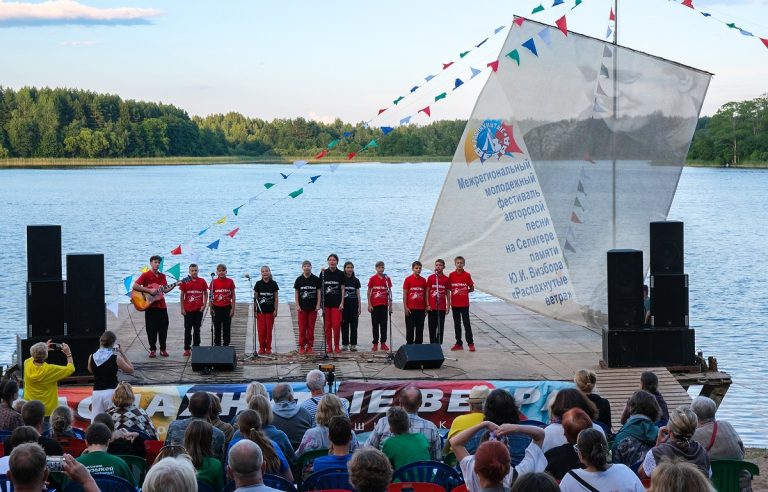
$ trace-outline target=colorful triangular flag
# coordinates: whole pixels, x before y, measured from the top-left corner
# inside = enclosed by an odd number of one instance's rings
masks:
[[[180,268],[181,266],[179,262],[171,267],[166,270],[165,269],[165,273],[171,275],[174,279],[178,280],[180,277]]]
[[[612,35],[613,31],[610,26],[609,28],[608,26],[605,37],[606,39],[610,37]]]
[[[107,310],[110,311],[117,319],[119,316],[119,305],[117,301],[114,301],[106,305]]]
[[[605,65],[601,65],[600,71],[600,75],[603,76],[607,78],[609,78],[609,73],[607,68]]]
[[[209,228],[206,228],[199,231],[198,236],[201,236],[206,233]]]
[[[453,90],[455,90],[462,85],[463,85],[463,81],[461,79],[457,78],[455,80],[455,84]]]
[[[711,17],[711,14],[710,14],[706,12],[699,12],[705,17]]]
[[[302,168],[303,166],[307,164],[307,161],[305,160],[297,160],[293,162],[293,165],[298,169]]]
[[[299,189],[292,192],[287,196],[290,196],[291,198],[295,198],[302,194],[304,190],[302,189],[304,188],[299,188]]]
[[[376,140],[374,139],[364,146],[364,149],[374,148],[378,147],[378,144]]]
[[[541,4],[540,4],[532,10],[531,13],[533,15],[545,10],[545,7]]]
[[[389,108],[382,108],[384,109],[379,109],[377,115],[379,115],[386,111]]]
[[[518,27],[522,27],[523,24],[525,20],[525,18],[521,17],[516,17],[513,21],[513,23],[517,25]]]
[[[597,87],[597,91],[596,91],[598,95],[607,96],[607,95],[604,91],[599,83],[598,83]]]
[[[532,52],[535,56],[539,56],[538,55],[534,40],[535,39],[531,38],[523,43],[522,42],[522,46],[526,48]]]
[[[510,58],[516,62],[519,67],[520,63],[520,58],[519,53],[517,49],[515,49],[505,55]]]
[[[381,127],[380,129],[385,136],[392,132],[394,129],[391,127]]]
[[[555,0],[552,6],[553,7],[560,5],[564,3],[564,0]]]
[[[768,39],[764,38],[759,38],[766,48],[768,48]]]
[[[583,185],[581,181],[579,181],[577,187],[577,191],[584,194],[585,196],[587,195],[584,189]]]
[[[314,175],[316,176],[311,176],[309,181],[308,184],[312,184],[316,182],[318,178],[322,175]]]
[[[238,216],[239,210],[246,204],[243,204],[233,209],[233,214],[236,216]]]
[[[410,93],[412,93],[416,91],[420,86],[415,86],[410,89]]]
[[[611,8],[610,11],[609,17],[609,21],[615,21],[615,14],[613,8]]]
[[[428,82],[434,78],[435,78],[435,75],[429,75],[425,77],[425,81]]]
[[[613,52],[606,44],[604,47],[603,57],[607,58],[611,58],[613,56]]]
[[[577,196],[574,201],[574,207],[577,207],[582,209],[583,210],[585,209],[579,200]]]
[[[267,182],[266,184],[265,182],[263,186],[267,189],[269,189],[274,186],[275,186],[275,184],[270,182]]]
[[[499,64],[499,60],[494,60],[496,61],[489,62],[486,66],[491,68],[493,72],[497,72]]]
[[[466,50],[468,51],[465,51],[459,54],[460,58],[464,58],[469,52],[470,54],[470,50]]]
[[[575,212],[572,212],[570,219],[571,221],[572,222],[580,224],[583,223],[581,219],[577,216]]]
[[[410,121],[412,117],[413,116],[409,116],[402,118],[399,122],[400,125],[407,125]]]
[[[348,161],[349,160],[351,160],[356,156],[356,152],[351,152],[347,154]]]
[[[564,250],[570,251],[574,253],[576,253],[576,251],[566,238],[566,240],[564,246]]]
[[[481,70],[471,67],[470,68],[472,74],[470,78],[472,79],[473,78],[482,72],[481,71]]]
[[[497,34],[505,28],[503,25],[498,27],[494,30],[494,34]]]
[[[293,173],[287,174],[287,175],[281,172],[280,174],[284,180],[289,178],[288,177]]]
[[[182,249],[181,244],[169,252],[173,255],[181,255],[182,253]]]
[[[216,221],[216,224],[222,224],[226,223],[227,219],[227,216],[223,216],[223,217]]]
[[[339,166],[339,164],[331,164],[330,166],[330,170],[332,173],[336,171],[336,170]]]
[[[446,92],[443,92],[443,93],[436,95],[434,101],[436,102],[440,100],[445,98],[447,96]]]
[[[752,33],[741,28],[738,29],[741,34],[745,36],[754,37],[754,36]]]
[[[538,36],[544,41],[546,45],[550,46],[551,44],[551,34],[549,28],[545,28],[538,32]]]
[[[429,106],[427,106],[423,108],[418,110],[418,112],[423,112],[429,117],[431,117],[431,111]]]
[[[682,5],[692,9],[694,9],[693,3],[692,0],[683,0],[681,3]]]
[[[214,250],[218,249],[220,241],[220,240],[217,239],[217,240],[213,242],[206,246],[209,249]]]
[[[330,141],[327,146],[327,149],[333,149],[340,141],[339,139],[335,139],[331,141]]]
[[[132,285],[133,275],[129,275],[123,279],[123,282],[126,293],[130,293],[132,289]]]
[[[402,100],[404,99],[404,96],[400,96],[395,100],[394,99],[393,104],[396,105]]]
[[[485,38],[485,39],[481,41],[481,42],[474,46],[477,48],[481,47],[484,43],[488,41],[489,38]]]
[[[326,156],[328,152],[327,149],[324,149],[313,157],[316,159],[321,159],[325,156]]]
[[[240,228],[238,227],[229,232],[227,234],[230,238],[234,238],[237,233],[239,232]]]
[[[349,131],[345,131],[343,134],[343,138],[347,138],[351,137],[353,133]]]
[[[555,23],[561,32],[566,36],[568,35],[567,23],[566,16],[562,16],[562,17],[556,20]]]

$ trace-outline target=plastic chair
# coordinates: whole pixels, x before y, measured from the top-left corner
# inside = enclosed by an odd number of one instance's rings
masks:
[[[136,487],[124,479],[114,475],[94,474],[93,477],[101,492],[136,492]],[[80,484],[75,482],[71,482],[64,487],[63,492],[82,492],[84,490]]]
[[[57,438],[56,441],[62,446],[63,452],[71,455],[76,458],[80,456],[87,447],[86,441],[82,439],[68,438]]]
[[[466,484],[462,483],[450,491],[451,492],[468,492],[468,490],[466,486]]]
[[[5,439],[3,438],[9,437],[12,433],[12,431],[6,430],[0,430],[0,440]]]
[[[13,487],[12,483],[7,477],[5,474],[0,474],[0,492],[13,492]]]
[[[269,474],[263,474],[263,481],[266,486],[279,490],[287,492],[296,492],[297,490],[293,483],[282,477],[277,475]]]
[[[164,445],[165,441],[155,440],[145,440],[144,442],[145,454],[145,458],[149,468],[151,467],[160,451]]]
[[[742,471],[744,470],[750,473],[751,476],[759,475],[759,469],[756,464],[748,461],[734,460],[714,460],[710,463],[712,471],[712,481],[718,492],[737,492],[740,490],[739,483]]]
[[[435,461],[418,461],[398,468],[393,474],[392,482],[425,482],[437,484],[447,490],[451,490],[462,483],[463,479],[455,469],[441,462]]]
[[[304,476],[304,471],[310,463],[314,461],[317,457],[327,456],[328,452],[328,449],[317,449],[319,450],[308,451],[297,457],[297,462],[293,471],[294,478],[296,479],[296,484],[300,489]],[[310,472],[307,476],[312,473],[310,469]]]
[[[207,482],[205,481],[197,480],[198,492],[216,492],[212,486]]]
[[[139,484],[143,484],[144,479],[148,470],[148,465],[146,460],[147,459],[132,455],[116,455],[125,461],[128,465],[134,477],[135,483]]]
[[[354,491],[354,487],[349,483],[349,475],[346,470],[338,469],[328,469],[310,475],[303,483],[301,487],[301,491],[325,491],[333,489],[338,490]]]
[[[437,484],[425,482],[402,482],[398,483],[390,483],[387,489],[387,492],[445,492],[444,488]]]
[[[543,422],[535,420],[529,419],[528,420],[524,420],[519,422],[520,425],[528,425],[535,426],[540,428],[544,428],[547,427],[547,424]]]

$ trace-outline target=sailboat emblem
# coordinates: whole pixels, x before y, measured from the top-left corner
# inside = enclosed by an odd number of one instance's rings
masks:
[[[472,147],[476,155],[480,158],[481,162],[493,158],[499,159],[505,155],[511,156],[513,152],[523,153],[514,140],[512,125],[506,123],[501,120],[493,120],[489,119],[484,121],[475,131],[471,136],[471,141]]]

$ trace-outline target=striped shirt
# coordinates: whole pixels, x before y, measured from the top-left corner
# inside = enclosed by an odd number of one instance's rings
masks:
[[[320,401],[324,395],[318,395],[310,398],[304,401],[300,406],[305,409],[310,413],[312,423],[313,427],[316,423],[315,420],[315,416],[317,411],[317,407]],[[340,398],[345,413],[349,416],[349,401],[345,398]]]

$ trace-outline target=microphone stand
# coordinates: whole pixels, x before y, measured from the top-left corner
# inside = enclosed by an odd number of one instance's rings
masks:
[[[211,273],[211,282],[209,288],[210,315],[211,321],[211,342],[210,346],[214,346],[214,317],[215,315],[213,307],[213,285],[212,283],[215,278],[215,273]]]
[[[330,359],[327,350],[326,324],[325,315],[325,291],[324,272],[323,268],[320,273],[321,287],[321,291],[320,296],[323,326],[323,355],[320,357],[324,360]]]
[[[443,316],[440,316],[440,311],[441,297],[439,288],[440,286],[439,279],[439,275],[436,272],[435,275],[436,301],[436,312],[438,328],[438,342],[442,347],[443,341],[443,335],[445,319],[445,310]]]
[[[387,357],[387,363],[392,363],[394,360],[394,354],[392,348],[394,346],[393,333],[392,316],[393,310],[392,305],[393,299],[391,287],[391,279],[384,273],[385,283],[387,287],[388,303],[389,341],[390,341],[389,347],[389,351]]]

